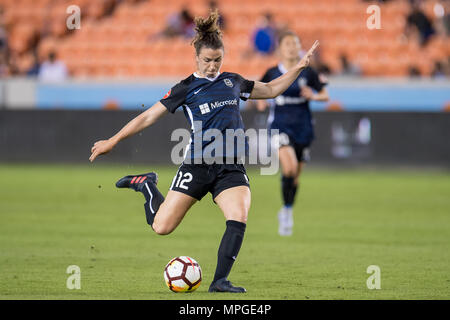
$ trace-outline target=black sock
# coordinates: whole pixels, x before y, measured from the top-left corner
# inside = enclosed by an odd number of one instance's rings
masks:
[[[293,205],[295,201],[295,197],[298,189],[298,184],[294,185],[293,184],[291,196],[292,200],[292,205]]]
[[[284,204],[286,206],[292,206],[294,201],[296,190],[297,185],[294,185],[294,179],[295,178],[291,177],[282,176],[282,192]]]
[[[232,220],[228,220],[226,223],[226,230],[223,236],[219,247],[218,254],[218,260],[213,282],[213,283],[219,279],[223,278],[227,278],[230,272],[234,262],[240,250],[242,243],[246,227],[246,224],[241,222]]]
[[[140,191],[144,194],[146,201],[144,205],[147,223],[152,226],[155,216],[160,206],[164,200],[164,196],[160,193],[155,184],[148,180],[143,186]]]

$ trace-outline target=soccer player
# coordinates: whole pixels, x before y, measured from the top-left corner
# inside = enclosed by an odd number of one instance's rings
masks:
[[[271,137],[277,140],[279,148],[279,156],[282,176],[281,181],[282,196],[284,205],[278,213],[279,226],[278,233],[283,236],[292,236],[293,220],[293,212],[292,208],[299,185],[299,178],[303,164],[309,160],[309,148],[314,138],[313,121],[308,101],[328,101],[328,93],[324,84],[320,81],[317,72],[309,66],[302,70],[293,83],[280,95],[269,101],[270,111],[268,122],[269,129],[279,129],[279,135]],[[278,37],[278,49],[281,61],[278,65],[267,70],[261,81],[267,83],[284,75],[296,69],[298,64],[301,59],[300,55],[301,47],[300,41],[297,35],[290,31],[286,31]],[[264,101],[258,101],[257,106],[261,112],[269,105]]]
[[[116,186],[120,188],[130,188],[143,194],[146,200],[144,205],[147,222],[157,234],[163,235],[171,233],[178,225],[194,203],[210,192],[214,201],[222,211],[226,220],[226,228],[218,250],[218,259],[214,278],[209,288],[209,292],[247,292],[244,288],[232,285],[227,279],[242,244],[251,200],[249,182],[244,166],[236,160],[237,156],[232,153],[227,155],[228,149],[219,157],[233,160],[232,164],[219,162],[209,163],[202,157],[211,142],[203,141],[199,146],[194,144],[196,137],[212,129],[223,133],[227,130],[243,130],[244,126],[239,111],[239,99],[264,99],[273,98],[284,92],[306,66],[318,42],[314,44],[308,53],[290,71],[268,83],[247,80],[238,74],[227,72],[220,72],[224,56],[224,48],[221,38],[221,32],[218,26],[218,11],[213,11],[206,19],[199,17],[195,19],[196,35],[192,42],[195,49],[196,71],[170,89],[165,97],[125,125],[117,134],[107,140],[97,141],[91,149],[90,162],[94,161],[98,155],[107,153],[120,141],[137,133],[151,125],[168,112],[173,113],[181,106],[190,124],[192,131],[192,143],[188,146],[186,156],[175,176],[171,186],[165,198],[157,188],[157,174],[152,172],[144,174],[126,176],[117,181]]]

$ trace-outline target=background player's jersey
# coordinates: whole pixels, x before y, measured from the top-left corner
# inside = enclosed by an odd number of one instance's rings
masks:
[[[235,73],[223,72],[213,79],[200,77],[195,73],[175,85],[160,102],[173,114],[178,107],[182,107],[186,117],[191,125],[191,140],[184,159],[207,158],[211,156],[218,158],[240,158],[246,155],[248,149],[248,145],[244,135],[240,135],[238,139],[234,137],[232,141],[226,141],[226,130],[230,129],[244,133],[244,125],[240,113],[240,99],[247,100],[253,90],[254,82],[247,80]],[[221,141],[217,141],[214,134],[218,130],[223,136],[222,153],[219,153],[220,149],[215,148],[213,142],[216,146]],[[227,150],[227,146],[234,146],[233,151]],[[211,134],[208,139],[202,138],[206,135]],[[196,145],[197,141],[201,142]]]
[[[308,86],[317,91],[321,91],[324,85],[319,79],[318,74],[311,68],[307,66],[300,74],[287,90],[274,99],[270,100],[270,112],[268,120],[268,125],[270,129],[277,129],[281,132],[285,133],[295,142],[306,146],[310,144],[314,138],[312,118],[308,100],[301,96],[301,87]],[[271,68],[267,71],[261,80],[263,82],[269,82],[287,72],[283,65],[279,65]]]

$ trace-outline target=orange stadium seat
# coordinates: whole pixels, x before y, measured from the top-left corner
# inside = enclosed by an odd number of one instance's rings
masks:
[[[75,76],[169,76],[181,76],[192,71],[192,59],[185,59],[192,56],[194,50],[187,39],[159,39],[155,36],[163,29],[169,16],[186,6],[196,15],[205,15],[207,11],[207,1],[186,0],[155,0],[143,1],[129,0],[117,2],[113,14],[105,15],[113,0],[0,0],[4,10],[4,22],[8,29],[8,38],[13,55],[17,56],[22,69],[28,62],[31,50],[39,35],[38,53],[42,60],[53,48],[68,65]],[[288,26],[297,32],[305,49],[317,38],[321,41],[321,57],[335,72],[340,70],[339,56],[344,53],[353,62],[360,65],[365,75],[378,75],[401,76],[407,75],[409,66],[415,64],[423,74],[430,74],[434,62],[447,59],[450,54],[450,41],[435,35],[426,47],[420,48],[417,44],[405,42],[403,34],[409,7],[408,0],[399,0],[380,3],[382,24],[382,30],[368,30],[366,24],[368,3],[361,0],[285,0],[281,1],[263,0],[221,0],[218,4],[227,22],[224,38],[226,53],[224,66],[247,75],[259,76],[269,63],[276,63],[276,56],[243,60],[243,54],[251,48],[251,36],[262,14],[271,12],[277,23]],[[66,9],[69,4],[76,4],[83,10],[82,29],[68,32],[65,23],[67,16]],[[434,20],[433,7],[436,1],[425,1],[425,11]]]

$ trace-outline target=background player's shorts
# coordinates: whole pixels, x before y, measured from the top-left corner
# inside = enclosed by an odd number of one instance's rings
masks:
[[[245,186],[250,187],[248,178],[246,174],[246,170],[242,164],[182,164],[179,168],[172,182],[170,190],[181,192],[190,196],[200,201],[208,192],[212,193],[213,201],[219,193],[227,189],[238,186]]]
[[[298,144],[285,133],[283,132],[282,132],[277,135],[272,137],[272,143],[276,143],[280,147],[289,145],[290,146],[294,149],[298,162],[309,162],[310,160],[310,154],[309,143],[308,145],[302,144]]]

